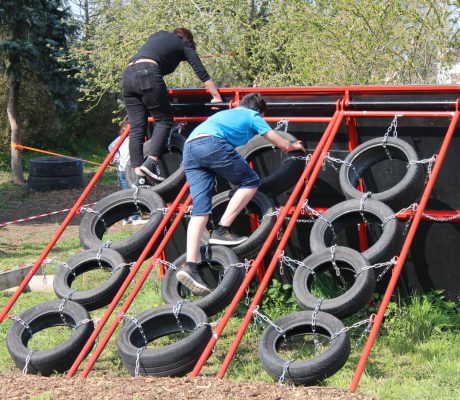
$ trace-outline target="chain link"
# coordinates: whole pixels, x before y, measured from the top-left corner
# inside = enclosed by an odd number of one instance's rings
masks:
[[[286,333],[278,326],[267,316],[263,314],[259,311],[259,306],[256,306],[253,311],[254,325],[255,329],[258,322],[259,323],[263,326],[265,326],[264,325],[262,321],[264,321],[271,325],[276,331],[282,335],[285,340],[286,338]]]
[[[418,203],[414,203],[409,206],[405,208],[403,208],[394,214],[387,217],[382,221],[381,226],[383,229],[387,223],[391,220],[397,217],[398,215],[403,213],[409,210],[411,210],[414,212],[415,212],[418,206]]]
[[[69,270],[72,275],[73,275],[73,276],[75,280],[77,276],[76,275],[75,270],[73,270],[66,262],[62,262],[64,263],[61,263],[61,267],[63,267]]]
[[[96,211],[91,208],[87,207],[83,207],[80,209],[80,213],[92,213],[96,214],[99,220],[103,223],[104,227],[104,233],[106,233],[108,231],[109,227],[105,221],[102,214],[100,212]]]
[[[307,214],[313,215],[322,220],[328,225],[332,232],[333,238],[332,240],[335,240],[337,236],[336,235],[335,230],[331,222],[324,218],[323,215],[308,205],[308,199],[307,199],[302,207],[306,210]]]
[[[25,327],[31,336],[33,335],[33,332],[30,326],[24,321],[20,318],[16,316],[12,315],[9,315],[9,318],[19,323]]]
[[[293,160],[305,161],[305,165],[309,165],[308,164],[311,158],[311,154],[306,155],[308,156],[289,156],[282,160],[282,165],[287,162]]]
[[[77,291],[74,289],[70,289],[69,294],[68,292],[67,296],[63,297],[60,303],[58,308],[59,314],[61,319],[65,325],[69,325],[66,320],[63,312],[64,306],[67,300],[71,300],[72,294]]]
[[[331,165],[335,172],[339,173],[340,172],[339,168],[336,167],[335,164],[343,164],[352,169],[355,173],[356,177],[358,177],[358,174],[355,168],[352,163],[346,161],[338,158],[331,157],[329,151],[324,158],[323,161],[323,169],[324,171],[326,164],[324,163],[328,162],[330,166]]]
[[[372,324],[373,320],[374,317],[371,317],[371,318],[357,322],[354,324],[350,326],[342,328],[341,330],[331,335],[331,339],[330,337],[331,342],[340,335],[349,331],[349,330],[357,328],[365,324]]]
[[[27,354],[25,361],[25,365],[22,371],[23,374],[26,375],[28,371],[28,366],[31,360],[32,355],[39,350],[33,349]]]
[[[383,138],[382,145],[386,153],[388,158],[391,160],[392,158],[390,153],[388,149],[387,148],[387,144],[388,138],[391,132],[393,131],[393,137],[397,139],[397,127],[398,119],[399,115],[395,115]]]
[[[365,200],[369,198],[371,196],[372,192],[371,193],[370,191],[363,194],[360,199],[360,203],[359,212],[361,216],[364,223],[367,224],[368,224],[368,222],[364,214],[364,204]]]
[[[452,216],[443,218],[435,217],[425,213],[421,214],[428,219],[432,221],[439,222],[447,222],[460,218],[460,214],[456,214]]]
[[[173,313],[175,318],[176,318],[177,324],[181,332],[182,333],[186,332],[185,331],[181,322],[179,318],[179,316],[181,308],[185,301],[184,300],[180,300],[174,305],[173,309]]]
[[[295,360],[288,360],[288,362],[287,360],[283,366],[283,368],[281,376],[280,376],[277,384],[280,386],[284,386],[285,376],[288,371],[290,364]]]
[[[78,329],[81,326],[88,323],[93,322],[95,326],[96,323],[94,319],[84,319],[82,320],[78,323],[75,325],[74,329]]]
[[[288,119],[284,118],[279,121],[274,129],[275,130],[281,130],[284,125],[284,131],[286,134],[288,127],[289,123]]]
[[[432,169],[432,168],[436,161],[438,155],[434,154],[433,156],[427,159],[417,160],[411,160],[407,163],[410,165],[421,164],[428,164],[427,169],[427,174],[425,178],[425,184],[427,183],[429,178],[431,177]]]
[[[314,355],[316,355],[318,346],[319,346],[319,342],[317,338],[316,337],[316,320],[317,314],[324,299],[320,298],[318,300],[314,310],[312,314],[312,318],[311,322],[312,326],[313,342],[314,346]]]
[[[148,342],[147,338],[141,324],[139,322],[134,316],[130,316],[125,314],[123,316],[123,320],[127,319],[134,323],[138,329],[143,339],[145,344],[144,347],[147,346]]]
[[[355,275],[355,277],[356,277],[361,274],[365,271],[367,270],[374,269],[384,268],[384,269],[375,280],[380,281],[387,271],[393,266],[397,264],[398,258],[397,256],[394,256],[391,260],[387,262],[377,263],[376,264],[362,267]]]
[[[109,240],[100,245],[96,256],[97,261],[100,268],[103,268],[101,261],[102,251],[105,248],[110,248],[110,245],[113,243],[111,242],[113,241]]]
[[[134,373],[134,377],[137,378],[139,376],[140,362],[140,358],[141,354],[146,347],[144,346],[145,347],[138,348],[136,355],[135,369]]]
[[[170,268],[177,272],[181,271],[180,270],[177,266],[172,263],[162,259],[158,258],[156,261],[156,263],[159,263],[163,265],[167,268]]]
[[[316,278],[316,274],[314,270],[310,267],[305,264],[301,261],[296,260],[284,255],[284,251],[283,251],[280,256],[280,261],[289,267],[290,267],[293,272],[300,266],[305,268],[312,274],[313,278]],[[292,264],[296,265],[296,267],[295,268]]]

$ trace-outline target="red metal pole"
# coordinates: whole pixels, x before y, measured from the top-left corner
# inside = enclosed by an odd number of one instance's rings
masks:
[[[340,113],[336,111],[312,156],[310,161],[304,170],[299,180],[282,210],[273,228],[255,260],[248,271],[244,280],[228,308],[215,329],[214,333],[190,375],[193,377],[198,375],[211,353],[213,348],[246,290],[253,278],[259,266],[282,225],[293,203],[299,194],[302,187],[313,167],[319,158],[322,149]]]
[[[144,249],[139,258],[132,267],[130,272],[107,309],[99,322],[96,326],[94,331],[79,354],[75,361],[67,373],[67,376],[72,377],[75,373],[79,366],[90,350],[99,334],[114,310],[131,282],[134,278],[149,252],[152,247],[157,241],[178,205],[180,201],[186,193],[188,189],[188,183],[186,183],[181,190],[174,201],[150,240]]]
[[[150,260],[152,260],[143,272],[132,291],[122,306],[119,313],[116,316],[113,322],[95,350],[83,371],[80,375],[81,378],[85,378],[89,373],[108,342],[135,298],[148,276],[152,269],[154,264],[170,239],[180,221],[187,210],[187,206],[191,203],[192,198],[190,194],[184,204],[184,207],[180,210],[170,227],[168,231],[160,243],[157,249]]]
[[[113,158],[115,154],[129,133],[130,127],[128,126],[121,135],[121,140],[118,140],[114,147],[110,152],[83,192],[78,199],[54,235],[33,266],[25,277],[0,314],[0,325],[8,317],[8,313],[16,301],[37,271],[74,216],[80,208],[88,195]]]
[[[327,154],[334,140],[343,119],[343,111],[340,111],[335,123],[327,139],[327,142],[321,150],[321,156],[315,164],[314,169],[302,194],[299,200],[296,208],[283,235],[272,259],[261,283],[252,301],[236,335],[224,360],[221,368],[217,375],[218,378],[223,378],[245,332],[247,327],[253,318],[253,311],[260,301],[272,275],[292,231],[303,208],[303,205],[309,194],[317,177],[321,170],[324,158]]]
[[[450,124],[438,155],[430,177],[424,191],[420,202],[416,210],[414,218],[409,230],[397,262],[394,268],[390,281],[386,290],[368,338],[363,350],[349,388],[351,392],[355,392],[359,383],[363,371],[382,322],[388,305],[405,262],[406,258],[419,224],[435,182],[437,178],[459,119],[458,102],[457,100],[457,108]]]

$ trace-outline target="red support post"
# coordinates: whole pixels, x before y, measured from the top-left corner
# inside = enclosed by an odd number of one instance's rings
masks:
[[[182,208],[178,213],[165,236],[160,243],[152,257],[152,260],[143,272],[132,291],[122,306],[111,325],[95,350],[88,363],[80,375],[81,378],[85,378],[89,373],[108,342],[134,300],[148,276],[161,253],[171,237],[186,211],[192,200],[191,195],[189,195]]]
[[[299,194],[305,181],[313,168],[312,166],[316,163],[331,131],[340,113],[336,111],[312,156],[290,196],[287,202],[281,211],[273,228],[255,260],[248,271],[244,280],[222,318],[216,327],[214,333],[190,375],[197,376],[210,355],[214,346],[217,341],[237,306],[239,302],[253,278],[258,268],[286,217],[293,203]]]
[[[115,145],[78,199],[58,229],[33,266],[27,274],[0,314],[0,324],[6,320],[8,316],[8,313],[39,268],[74,216],[83,204],[86,198],[109,164],[125,139],[128,135],[130,130],[130,125],[124,131],[120,137],[121,139]]]
[[[304,203],[311,191],[317,177],[321,170],[323,162],[334,140],[343,119],[343,111],[340,111],[323,148],[321,148],[321,155],[315,164],[311,163],[315,167],[302,194],[298,202],[294,212],[276,250],[263,279],[252,301],[236,335],[224,360],[221,368],[217,375],[218,378],[223,378],[245,332],[247,327],[253,318],[253,312],[263,296],[263,293],[269,282],[276,266],[299,216],[302,211]]]
[[[396,264],[394,267],[390,281],[386,290],[377,314],[374,320],[373,325],[366,343],[364,347],[350,386],[350,391],[355,392],[376,338],[386,310],[407,257],[411,245],[433,188],[437,178],[459,119],[459,101],[457,101],[457,106],[450,124],[433,168],[431,176],[428,181],[419,204],[416,210],[413,221],[411,225]]]
[[[174,201],[150,240],[144,249],[139,258],[134,264],[131,269],[130,272],[102,317],[96,326],[94,332],[90,337],[67,373],[67,376],[72,377],[75,373],[83,360],[89,352],[102,329],[118,304],[118,303],[134,278],[145,259],[153,246],[159,238],[178,205],[180,201],[186,193],[188,189],[188,183],[186,183],[181,190]]]

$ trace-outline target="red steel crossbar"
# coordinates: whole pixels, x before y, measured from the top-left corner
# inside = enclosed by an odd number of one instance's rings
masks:
[[[253,317],[253,313],[261,299],[275,269],[297,220],[303,209],[304,203],[308,197],[319,173],[320,173],[324,160],[335,138],[343,119],[343,110],[339,112],[325,144],[321,150],[321,155],[315,162],[311,161],[311,165],[315,167],[298,202],[294,212],[289,222],[279,243],[262,281],[259,286],[256,292],[245,316],[225,358],[217,375],[218,378],[222,378],[227,370],[246,330]]]
[[[163,251],[190,204],[192,199],[191,195],[189,195],[177,215],[152,257],[151,261],[145,269],[128,297],[122,306],[119,313],[116,316],[113,322],[95,350],[88,363],[80,375],[81,378],[85,378],[89,373],[119,324],[140,290],[157,260]],[[162,232],[161,228],[158,228],[156,232]],[[183,186],[188,188],[188,183]],[[176,200],[183,198],[178,196]]]
[[[429,179],[426,186],[419,204],[416,210],[413,221],[411,225],[394,269],[377,314],[374,320],[373,325],[366,343],[364,347],[350,386],[350,391],[355,392],[359,383],[360,379],[373,346],[389,302],[393,293],[403,267],[411,245],[419,225],[422,216],[437,178],[459,119],[459,100],[457,100],[456,111],[452,114],[452,119],[444,139]]]
[[[242,283],[228,308],[215,329],[214,333],[190,375],[197,376],[210,355],[214,346],[221,334],[237,306],[245,291],[251,282],[257,270],[283,223],[293,203],[299,194],[307,178],[311,171],[313,166],[319,158],[322,149],[339,115],[339,111],[336,111],[333,116],[328,125],[309,162],[303,172],[298,182],[292,192],[287,202],[281,211],[274,226],[256,258],[247,273],[245,278]]]
[[[6,320],[8,316],[8,313],[39,268],[72,219],[82,205],[88,195],[115,155],[121,145],[129,133],[130,128],[128,126],[122,134],[120,139],[117,142],[89,183],[72,208],[58,229],[33,266],[27,274],[0,314],[0,324]]]
[[[147,257],[152,247],[156,243],[174,212],[178,206],[180,201],[186,194],[189,186],[186,182],[183,187],[168,210],[161,222],[139,257],[132,267],[130,272],[100,320],[96,326],[94,331],[90,337],[67,373],[67,376],[72,377],[75,373],[81,363],[91,349],[96,339],[104,326],[137,273],[142,264]],[[160,245],[155,253],[157,259],[164,247]],[[166,237],[169,240],[173,232],[170,230],[161,243],[163,243]],[[186,208],[184,203],[183,212],[181,209],[182,215],[185,213]]]

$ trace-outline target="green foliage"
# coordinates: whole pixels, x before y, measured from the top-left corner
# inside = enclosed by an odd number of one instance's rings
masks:
[[[264,312],[272,319],[300,310],[293,295],[292,285],[288,284],[284,284],[273,278],[270,285],[266,291],[261,303],[261,306]]]

